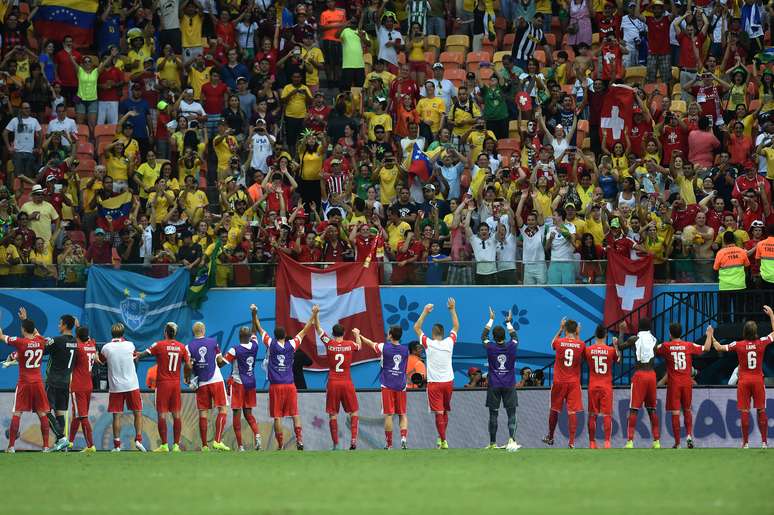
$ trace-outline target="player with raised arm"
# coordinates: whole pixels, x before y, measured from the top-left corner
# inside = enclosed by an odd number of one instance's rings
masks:
[[[686,430],[686,441],[688,449],[694,447],[693,436],[692,401],[692,363],[693,355],[700,355],[710,349],[714,329],[710,325],[707,329],[704,346],[681,340],[682,328],[681,323],[675,322],[669,326],[671,341],[658,344],[655,349],[656,355],[666,360],[667,388],[666,410],[670,413],[675,442],[673,448],[680,448],[680,413],[682,409]]]
[[[46,416],[49,411],[49,405],[40,369],[42,359],[48,340],[40,335],[37,331],[34,322],[23,315],[20,308],[21,329],[22,337],[7,336],[0,330],[0,341],[15,348],[18,357],[19,373],[15,395],[9,432],[9,443],[6,452],[11,453],[16,452],[14,447],[18,432],[22,413],[27,412],[34,412],[39,416],[43,452],[49,452],[49,424]]]
[[[638,333],[625,341],[616,343],[619,351],[635,346],[635,372],[631,382],[631,389],[630,408],[627,425],[627,441],[624,448],[634,448],[633,440],[639,408],[644,404],[649,416],[653,439],[651,448],[660,449],[660,430],[658,416],[656,412],[657,394],[657,381],[654,366],[655,348],[657,344],[657,338],[650,332],[651,322],[649,318],[639,318],[638,325]]]
[[[92,428],[88,417],[91,398],[93,389],[92,374],[93,364],[99,361],[95,341],[89,337],[89,329],[84,326],[79,326],[76,330],[76,340],[77,346],[74,359],[70,385],[70,392],[73,414],[69,432],[69,443],[71,448],[80,425],[87,445],[81,452],[88,453],[96,452],[93,440]]]
[[[237,450],[241,452],[245,451],[242,441],[242,432],[241,419],[243,414],[253,433],[254,447],[257,451],[261,449],[261,437],[256,420],[252,412],[257,403],[256,396],[256,381],[254,371],[257,360],[258,342],[248,327],[241,327],[239,331],[239,344],[230,348],[223,358],[226,362],[232,364],[231,406],[232,410],[232,426],[237,443]]]
[[[577,428],[577,413],[583,411],[580,375],[582,362],[585,350],[585,343],[579,339],[580,329],[580,324],[575,321],[563,318],[558,331],[552,341],[552,348],[556,352],[554,368],[554,379],[551,389],[551,404],[549,418],[549,432],[543,439],[544,444],[554,445],[554,434],[560,412],[565,402],[568,414],[569,448],[574,448]]]
[[[407,346],[399,344],[403,333],[401,326],[391,326],[388,332],[386,343],[377,343],[363,336],[356,327],[352,331],[358,345],[365,344],[374,350],[380,358],[381,368],[380,379],[386,444],[385,451],[393,448],[393,416],[398,414],[402,449],[407,450],[408,419],[407,414],[406,381],[406,372],[409,351]]]
[[[58,327],[60,335],[48,339],[44,354],[49,355],[45,384],[50,410],[47,416],[51,428],[57,440],[52,450],[57,451],[66,448],[69,442],[65,435],[65,419],[69,406],[70,382],[75,353],[77,346],[73,331],[77,324],[75,318],[71,315],[65,314],[60,317]],[[22,306],[19,310],[20,319],[24,320],[27,316],[26,310]]]
[[[215,434],[212,446],[215,450],[230,451],[229,447],[222,443],[222,438],[225,428],[227,416],[227,399],[224,381],[219,368],[219,364],[225,364],[220,352],[219,345],[214,338],[206,337],[206,328],[203,322],[195,322],[192,331],[195,338],[186,346],[193,365],[190,387],[196,391],[196,395],[202,451],[206,452],[210,451],[208,444],[208,422],[209,410],[215,407],[218,411],[215,424]]]
[[[311,317],[303,328],[292,340],[287,340],[284,327],[275,326],[273,339],[263,329],[258,318],[257,307],[254,303],[250,307],[252,315],[252,322],[253,330],[267,348],[267,368],[269,385],[269,416],[273,418],[275,438],[279,449],[283,450],[283,436],[282,417],[292,417],[293,421],[297,450],[304,450],[301,420],[298,409],[297,392],[294,380],[293,370],[295,353],[313,324]],[[315,305],[312,309],[312,318],[316,315],[319,309]]]
[[[334,451],[338,444],[338,428],[337,417],[341,405],[350,417],[351,433],[351,441],[350,450],[355,450],[357,446],[357,440],[359,417],[359,404],[351,377],[350,369],[354,352],[360,349],[360,345],[352,341],[344,340],[345,328],[340,324],[335,324],[332,329],[333,339],[321,327],[319,317],[319,306],[314,306],[312,316],[316,331],[322,342],[326,346],[329,368],[328,382],[326,392],[326,410],[329,415],[329,425]]]
[[[116,323],[111,328],[112,339],[102,347],[98,354],[100,362],[106,363],[108,372],[109,393],[108,412],[112,413],[113,445],[112,453],[121,451],[121,443],[120,439],[121,427],[120,420],[125,406],[133,413],[135,433],[135,448],[142,452],[147,452],[142,442],[142,402],[134,359],[135,345],[123,338],[125,329],[123,323]]]
[[[164,340],[155,342],[145,350],[137,354],[135,358],[137,360],[147,356],[155,356],[157,363],[157,378],[155,396],[158,428],[161,444],[154,452],[169,452],[167,422],[166,417],[168,413],[172,413],[173,423],[173,452],[180,452],[180,439],[182,431],[181,408],[181,391],[180,380],[181,364],[187,380],[192,368],[191,360],[186,346],[175,339],[178,331],[177,323],[169,322],[164,327]]]
[[[427,392],[429,407],[435,416],[435,422],[438,435],[436,447],[440,449],[448,449],[447,435],[448,421],[448,414],[451,409],[451,400],[453,391],[454,371],[452,365],[452,359],[453,349],[456,342],[459,325],[455,299],[450,297],[447,301],[447,308],[449,309],[452,323],[452,329],[448,337],[444,337],[445,332],[442,324],[433,324],[431,332],[432,338],[428,338],[421,329],[426,318],[434,308],[433,304],[427,304],[413,326],[421,345],[425,348],[427,361]]]
[[[489,425],[490,443],[487,449],[497,449],[496,440],[499,410],[501,403],[505,409],[508,419],[509,439],[505,449],[509,452],[516,452],[521,446],[516,443],[517,416],[516,411],[518,404],[516,388],[515,366],[518,343],[517,334],[511,323],[513,317],[510,310],[505,318],[506,327],[498,326],[493,327],[495,316],[494,310],[489,306],[489,320],[482,332],[482,341],[487,353],[489,372],[486,405],[489,410]],[[511,339],[506,342],[506,328],[509,335]],[[489,339],[489,333],[491,329],[494,342]]]
[[[721,345],[714,337],[714,332],[711,336],[713,348],[719,352],[736,352],[738,359],[737,406],[740,413],[743,442],[743,448],[749,448],[749,439],[750,423],[749,414],[751,397],[753,401],[753,406],[757,411],[757,420],[762,442],[760,447],[767,448],[768,418],[765,410],[766,402],[766,394],[762,369],[764,354],[767,346],[774,341],[774,331],[759,339],[757,322],[749,320],[743,326],[742,340],[735,341],[727,345]],[[769,305],[764,305],[763,310],[769,317],[771,325],[774,329],[774,313]]]
[[[584,356],[589,368],[588,399],[588,411],[589,415],[588,424],[589,446],[592,450],[597,448],[595,439],[597,416],[603,415],[604,439],[604,448],[608,450],[611,446],[613,393],[612,380],[613,363],[620,360],[620,356],[616,347],[617,339],[613,337],[613,347],[607,345],[607,329],[602,325],[598,325],[595,331],[595,343],[585,349]]]

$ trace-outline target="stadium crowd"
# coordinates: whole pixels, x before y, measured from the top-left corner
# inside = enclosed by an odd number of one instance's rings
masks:
[[[748,250],[748,286],[761,282],[756,247],[773,223],[771,195],[774,161],[774,58],[767,52],[769,8],[758,1],[552,0],[400,0],[272,2],[268,0],[118,0],[101,2],[91,48],[75,48],[69,35],[57,43],[40,38],[33,29],[35,1],[0,3],[0,121],[3,131],[0,201],[0,284],[7,286],[80,285],[88,264],[118,264],[162,275],[173,265],[195,270],[215,259],[217,286],[272,284],[272,264],[282,252],[301,262],[379,261],[390,284],[560,284],[603,281],[606,254],[653,255],[659,281],[712,281],[714,255],[726,245]],[[633,116],[616,141],[601,114],[604,99],[617,82],[634,90]]]

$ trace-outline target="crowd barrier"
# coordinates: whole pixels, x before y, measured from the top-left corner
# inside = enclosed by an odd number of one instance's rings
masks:
[[[694,435],[696,447],[739,447],[741,434],[739,414],[736,408],[736,390],[732,388],[693,388]],[[488,444],[488,411],[485,406],[486,390],[455,390],[449,419],[448,440],[451,448],[480,448]],[[529,388],[518,390],[518,442],[526,448],[545,448],[541,440],[547,431],[550,390]],[[330,450],[331,444],[324,392],[300,392],[298,398],[306,450]],[[360,406],[359,449],[381,449],[384,445],[383,418],[381,414],[381,394],[377,391],[359,391],[358,398]],[[434,417],[428,411],[425,391],[412,391],[408,393],[409,448],[433,448],[436,440]],[[107,393],[93,395],[90,414],[96,448],[100,450],[112,449],[111,415],[107,413]],[[200,444],[195,395],[186,391],[183,395],[183,429],[181,445],[188,450],[199,450]],[[629,402],[629,388],[617,388],[614,393],[612,446],[621,448],[624,444]],[[21,437],[16,446],[16,450],[39,450],[41,443],[38,417],[26,413],[22,418]],[[259,391],[255,413],[266,449],[276,450],[271,420],[268,416],[268,395]],[[159,443],[152,393],[143,393],[144,439],[147,447],[155,448]],[[0,417],[3,427],[0,436],[0,449],[7,446],[7,431],[14,398],[14,392],[2,392],[0,396]],[[672,443],[671,423],[664,411],[665,389],[658,389],[658,406],[662,445],[669,447]],[[640,412],[635,439],[636,447],[649,447],[651,438],[647,416]],[[124,449],[129,449],[134,437],[131,415],[125,414],[122,421],[122,440]],[[566,447],[568,435],[566,413],[559,418],[555,447]],[[577,447],[588,446],[586,412],[578,416]],[[284,419],[285,446],[289,449],[296,449],[291,419]],[[339,417],[340,445],[348,447],[349,427],[342,412]],[[501,410],[499,421],[498,442],[503,445],[508,439],[506,414]],[[233,448],[235,443],[230,413],[223,442]],[[760,443],[757,425],[752,423],[751,445],[756,446]],[[244,443],[253,441],[249,426],[242,421]],[[85,443],[80,432],[75,442],[76,450],[84,447]],[[597,441],[603,441],[601,418],[597,425]],[[209,438],[214,434],[214,410],[210,417]],[[774,413],[774,398],[767,398],[768,413]],[[774,420],[770,420],[769,436],[774,438]],[[584,407],[587,399],[585,389],[583,395]]]

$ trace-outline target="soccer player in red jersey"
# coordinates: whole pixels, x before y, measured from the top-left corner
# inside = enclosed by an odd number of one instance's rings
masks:
[[[322,342],[326,347],[329,366],[329,373],[326,394],[326,410],[329,415],[329,424],[334,450],[338,447],[338,427],[337,418],[340,407],[343,406],[345,412],[350,416],[351,434],[351,441],[350,450],[356,450],[359,416],[359,408],[358,401],[351,378],[350,369],[354,352],[360,349],[359,345],[352,341],[344,340],[345,328],[340,324],[335,324],[332,329],[333,339],[323,330],[320,324],[318,306],[314,311],[313,322]]]
[[[595,438],[597,417],[602,414],[604,427],[604,448],[608,449],[611,447],[613,394],[612,379],[613,363],[620,360],[620,356],[615,346],[618,340],[614,338],[612,347],[606,344],[607,330],[604,325],[598,325],[595,331],[596,342],[585,349],[584,356],[589,368],[588,399],[588,409],[589,415],[588,424],[589,446],[592,450],[597,448]]]
[[[186,380],[190,375],[192,365],[189,353],[185,345],[174,339],[177,333],[178,327],[174,322],[168,322],[165,327],[164,332],[165,339],[154,343],[145,350],[136,354],[135,360],[152,355],[157,359],[157,385],[155,393],[155,401],[157,413],[157,421],[161,444],[154,452],[169,452],[167,422],[166,417],[168,413],[172,413],[173,423],[173,452],[180,452],[179,444],[182,430],[181,411],[181,397],[180,374],[182,361]]]
[[[579,339],[580,325],[576,321],[563,318],[559,330],[553,339],[552,346],[556,353],[554,369],[554,380],[551,390],[551,405],[549,419],[549,432],[542,440],[548,445],[554,445],[554,434],[560,412],[565,401],[567,406],[569,438],[568,448],[574,448],[577,428],[577,418],[576,413],[583,411],[580,380],[581,366],[585,349],[585,343]]]
[[[766,395],[762,370],[763,358],[766,347],[774,341],[774,332],[762,338],[758,338],[758,328],[755,321],[747,321],[743,327],[743,339],[727,345],[722,345],[712,337],[712,344],[715,350],[721,352],[736,352],[739,364],[738,370],[739,378],[737,386],[737,405],[740,412],[743,441],[743,448],[749,448],[748,442],[750,425],[749,414],[751,397],[753,401],[753,406],[757,411],[757,419],[762,441],[761,448],[767,448],[768,419],[765,411]],[[762,308],[769,317],[772,327],[774,327],[774,311],[767,305]]]
[[[660,450],[660,429],[658,416],[656,411],[657,395],[657,381],[654,367],[655,349],[658,342],[656,338],[651,332],[651,319],[641,317],[638,321],[638,333],[625,341],[617,344],[619,352],[630,347],[635,347],[635,373],[631,381],[631,390],[630,407],[627,425],[627,441],[624,448],[634,448],[633,440],[639,410],[644,403],[649,416],[653,441],[652,448]]]
[[[33,320],[27,318],[21,319],[22,337],[5,336],[0,327],[0,341],[15,348],[18,355],[19,375],[15,395],[15,399],[9,431],[9,444],[6,452],[13,453],[22,413],[27,412],[35,412],[39,418],[44,452],[49,451],[49,426],[47,416],[49,405],[40,368],[43,355],[48,340],[37,333]]]
[[[656,346],[655,351],[656,355],[665,359],[666,363],[667,383],[667,392],[666,409],[671,415],[673,432],[675,441],[673,448],[680,448],[680,413],[682,409],[686,430],[686,440],[688,448],[694,448],[692,431],[693,427],[692,412],[692,361],[693,355],[699,355],[709,350],[714,330],[711,325],[707,328],[706,339],[703,347],[694,343],[681,340],[682,328],[680,323],[671,323],[669,329],[672,340]]]
[[[82,428],[84,437],[86,441],[86,447],[81,451],[86,453],[95,452],[92,429],[88,416],[93,385],[92,380],[92,371],[94,363],[98,361],[96,345],[93,339],[89,338],[89,331],[87,327],[81,326],[76,329],[76,341],[77,347],[75,353],[70,386],[70,393],[72,402],[73,414],[69,432],[69,438],[70,446],[74,442],[79,426]]]

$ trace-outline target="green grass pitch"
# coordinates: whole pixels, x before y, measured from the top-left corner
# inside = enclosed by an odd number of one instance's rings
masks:
[[[730,449],[660,450],[604,450],[524,449],[518,452],[452,449],[448,451],[428,450],[391,451],[281,452],[142,454],[135,452],[84,454],[20,453],[0,456],[0,511],[9,515],[37,514],[121,515],[126,514],[281,514],[400,514],[428,515],[524,513],[547,514],[739,514],[762,515],[774,513],[774,451]]]

